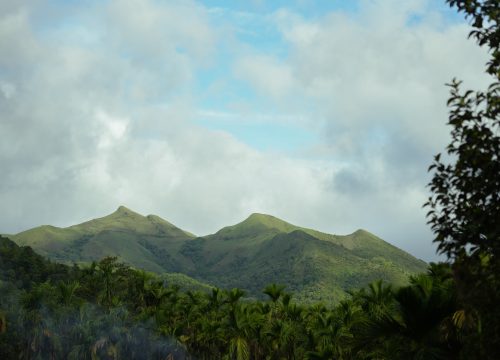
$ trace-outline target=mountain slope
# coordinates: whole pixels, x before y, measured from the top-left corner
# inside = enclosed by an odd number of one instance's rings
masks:
[[[188,264],[179,265],[177,260],[170,256],[171,249],[179,248],[182,242],[195,237],[191,234],[154,215],[143,216],[121,205],[115,212],[107,216],[65,228],[59,228],[45,225],[17,234],[10,238],[20,245],[29,245],[41,254],[61,262],[86,262],[98,260],[105,256],[117,256],[119,260],[140,268],[156,272],[171,271],[176,271],[188,266]]]
[[[12,237],[18,244],[29,245],[42,254],[60,262],[86,262],[99,259],[107,255],[117,256],[120,260],[139,268],[160,273],[165,272],[181,273],[202,281],[226,288],[239,287],[247,290],[250,296],[259,297],[263,288],[271,282],[284,284],[303,301],[323,300],[336,302],[346,296],[346,291],[358,288],[378,279],[382,279],[401,285],[406,283],[409,275],[426,270],[426,263],[418,259],[362,229],[345,236],[328,234],[294,225],[269,215],[261,214],[252,214],[245,220],[235,225],[226,227],[213,234],[197,238],[193,235],[156,216],[143,216],[124,207],[120,208],[110,215],[66,228],[43,226],[23,232]]]
[[[212,235],[185,242],[180,252],[196,260],[196,271],[188,274],[196,277],[203,273],[203,279],[218,286],[227,288],[236,287],[247,289],[251,295],[259,295],[261,289],[271,282],[286,284],[303,301],[342,299],[346,294],[346,290],[358,288],[378,279],[384,279],[398,285],[406,284],[409,275],[425,271],[427,264],[364,230],[360,230],[345,236],[327,234],[293,225],[269,215],[254,214],[239,224],[224,228]]]

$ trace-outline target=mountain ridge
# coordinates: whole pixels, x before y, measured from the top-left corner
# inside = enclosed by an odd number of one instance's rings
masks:
[[[258,297],[263,287],[272,282],[282,283],[298,294],[302,300],[326,300],[334,297],[338,300],[346,296],[345,292],[379,278],[403,285],[409,275],[425,270],[427,264],[365,230],[359,229],[349,235],[334,235],[294,225],[271,215],[255,212],[239,223],[225,227],[212,234],[197,237],[156,215],[144,216],[121,205],[117,210],[106,216],[63,228],[44,225],[10,236],[18,245],[30,245],[38,252],[54,260],[67,263],[95,261],[105,256],[117,256],[119,260],[136,267],[155,272],[181,273],[198,280],[226,288],[239,287],[248,291],[249,295]]]

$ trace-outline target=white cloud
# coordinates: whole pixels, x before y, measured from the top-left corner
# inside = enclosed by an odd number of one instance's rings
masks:
[[[260,93],[278,100],[288,96],[295,87],[293,73],[292,75],[290,65],[281,63],[272,57],[263,55],[256,56],[247,56],[239,60],[235,67],[235,71],[238,78],[242,79],[248,82]]]
[[[191,121],[198,111],[192,105],[190,92],[177,91],[191,88],[192,76],[199,66],[206,66],[204,56],[210,57],[215,35],[211,28],[201,26],[207,23],[203,10],[194,4],[174,8],[142,2],[138,4],[115,2],[107,9],[92,9],[105,11],[106,31],[89,37],[100,41],[86,41],[82,44],[61,41],[61,37],[74,37],[69,31],[82,32],[82,25],[66,27],[63,33],[51,32],[50,36],[35,37],[28,18],[21,14],[18,26],[2,39],[8,46],[31,38],[38,52],[35,61],[31,54],[19,51],[11,63],[13,76],[19,89],[2,110],[2,146],[11,150],[2,153],[1,164],[8,175],[2,178],[0,193],[2,213],[6,214],[1,220],[2,231],[12,232],[43,223],[66,225],[109,212],[121,203],[143,212],[157,213],[197,233],[215,231],[218,227],[243,218],[251,211],[281,212],[284,216],[291,203],[298,213],[302,206],[312,207],[322,194],[312,165],[304,162],[267,156],[241,143],[227,133],[210,131],[196,126]],[[31,65],[33,71],[21,77],[15,71]],[[137,22],[132,15],[137,15],[144,20]],[[194,29],[185,23],[194,23]],[[95,31],[104,31],[97,26]]]
[[[15,85],[5,81],[0,81],[0,91],[5,99],[8,100],[15,95],[16,91],[16,89]]]
[[[97,110],[95,116],[100,126],[99,133],[95,135],[99,138],[98,143],[98,148],[104,148],[112,146],[115,143],[123,139],[127,129],[129,120],[124,118],[114,117],[102,110]]]
[[[198,114],[197,71],[217,66],[218,43],[226,38],[227,24],[213,25],[211,12],[196,2],[163,2],[126,0],[71,11],[70,25],[63,13],[45,22],[37,18],[44,4],[10,7],[0,17],[0,167],[4,170],[0,182],[0,232],[14,232],[44,223],[67,225],[105,214],[123,204],[144,213],[155,213],[195,233],[204,234],[240,220],[255,211],[271,213],[294,223],[336,233],[347,233],[363,227],[425,258],[433,257],[430,238],[420,207],[425,198],[425,168],[434,152],[442,149],[447,136],[444,83],[455,74],[474,86],[485,83],[477,74],[486,58],[466,39],[467,27],[460,25],[440,26],[439,16],[426,8],[426,1],[365,1],[358,18],[335,12],[311,21],[283,9],[274,17],[292,51],[286,59],[252,48],[255,44],[238,44],[233,54],[238,59],[227,69],[254,88],[266,103],[275,101],[280,107],[271,106],[277,122],[296,121],[310,128],[325,126],[325,138],[300,159],[256,151],[223,131],[211,131],[194,124]],[[251,119],[257,112],[237,113],[212,109],[204,112],[210,116]],[[406,19],[416,10],[422,19],[409,27]],[[253,120],[270,122],[269,115],[260,114]]]
[[[444,85],[456,76],[465,80],[465,86],[483,88],[488,82],[487,76],[481,75],[488,55],[467,38],[470,28],[464,23],[459,24],[446,21],[432,2],[423,0],[401,1],[360,1],[357,13],[333,12],[312,20],[285,9],[276,12],[273,18],[291,48],[289,58],[283,61],[283,67],[288,75],[285,94],[295,94],[286,100],[291,109],[298,98],[301,105],[308,104],[310,127],[323,126],[324,142],[309,150],[309,155],[327,158],[344,167],[333,175],[331,186],[325,193],[334,197],[343,211],[339,213],[332,204],[328,209],[334,223],[364,226],[407,249],[426,257],[432,257],[433,249],[421,206],[426,200],[427,168],[435,153],[443,151],[448,139],[446,99],[449,91]],[[247,82],[263,97],[273,96],[274,74],[280,75],[280,71],[257,57],[249,66]],[[407,229],[411,229],[415,232],[408,234]]]
[[[438,14],[429,9],[416,24],[408,25],[410,17],[417,8],[421,12],[427,1],[395,2],[371,1],[365,3],[362,12],[355,18],[348,14],[332,13],[315,22],[295,18],[292,22],[285,23],[283,32],[293,48],[290,63],[305,94],[318,102],[320,115],[328,120],[333,137],[344,134],[351,139],[356,138],[355,133],[361,134],[375,130],[387,131],[391,135],[391,131],[409,134],[423,146],[439,147],[447,135],[444,126],[447,112],[444,105],[447,97],[447,89],[443,86],[455,76],[463,77],[468,85],[476,86],[485,85],[485,77],[477,76],[483,69],[487,56],[472,42],[467,40],[468,27],[462,24],[452,25],[444,28],[434,23]]]

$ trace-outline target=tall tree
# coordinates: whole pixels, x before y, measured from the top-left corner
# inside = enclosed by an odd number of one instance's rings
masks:
[[[425,205],[429,207],[428,218],[434,232],[439,252],[448,256],[453,265],[453,271],[461,299],[464,303],[468,311],[475,314],[477,322],[476,338],[469,336],[469,350],[476,356],[483,358],[500,358],[500,310],[498,306],[500,300],[500,112],[500,2],[496,0],[446,0],[449,5],[465,15],[473,27],[470,36],[489,50],[490,57],[485,71],[492,77],[492,84],[484,91],[461,90],[461,81],[453,80],[451,84],[451,95],[448,102],[450,109],[449,124],[452,128],[451,135],[452,139],[446,150],[449,156],[447,161],[442,160],[440,154],[436,155],[434,163],[429,167],[434,173],[429,185],[433,194]]]

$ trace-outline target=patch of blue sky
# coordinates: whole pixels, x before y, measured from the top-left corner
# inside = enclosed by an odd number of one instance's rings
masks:
[[[338,0],[332,0],[328,1],[320,0],[297,0],[293,1],[287,0],[272,0],[274,1],[256,0],[251,1],[245,0],[207,0],[202,3],[207,7],[212,8],[220,7],[242,12],[248,12],[264,14],[268,14],[281,9],[287,9],[291,11],[299,13],[305,17],[317,17],[334,10],[338,11],[355,12],[358,8],[358,1]]]
[[[332,0],[328,1],[320,0],[297,0],[293,1],[287,0],[273,0],[275,1],[255,0],[251,1],[245,0],[207,0],[202,3],[209,8],[222,8],[237,12],[244,12],[264,15],[268,15],[279,10],[284,9],[297,14],[307,19],[312,19],[321,17],[330,12],[339,11],[352,14],[354,16],[360,12],[363,3],[368,3],[364,0]],[[464,21],[463,15],[457,12],[455,8],[451,8],[444,0],[422,0],[423,4],[427,5],[427,9],[437,11],[442,17],[445,23],[459,23]],[[411,25],[418,23],[423,19],[422,14],[411,14],[408,24]]]
[[[91,4],[107,3],[110,1],[106,0],[86,0],[83,4],[81,0],[52,0],[53,3],[57,4],[58,7],[62,7],[66,6],[68,7],[72,6],[79,5],[87,6]]]
[[[263,151],[284,152],[290,154],[299,153],[301,149],[307,148],[317,141],[317,135],[314,133],[296,124],[286,124],[283,119],[278,122],[262,120],[262,116],[266,118],[271,115],[260,115],[261,119],[259,120],[259,115],[255,115],[256,119],[251,119],[252,115],[248,115],[248,119],[244,118],[237,114],[227,113],[219,113],[207,111],[203,111],[198,115],[197,124],[208,129],[227,132],[239,140],[253,148]]]
[[[229,24],[240,45],[234,48],[232,42],[223,42],[219,43],[214,64],[208,68],[198,69],[195,81],[199,97],[199,104],[201,108],[217,111],[235,111],[235,107],[250,108],[254,111],[267,112],[268,101],[257,93],[247,82],[241,80],[235,72],[234,66],[241,57],[247,55],[260,55],[264,54],[282,60],[287,58],[289,48],[270,13],[255,12],[260,7],[249,2],[229,1],[208,1],[203,4],[208,7],[211,18],[214,23]]]
[[[197,93],[199,97],[199,106],[202,108],[217,109],[220,111],[234,110],[235,105],[244,103],[255,108],[260,102],[259,97],[252,87],[245,82],[235,79],[222,66],[211,69],[202,70],[198,71],[196,78],[197,86]]]
[[[443,0],[441,1],[432,1],[431,8],[439,12],[445,21],[445,26],[450,24],[457,23],[463,23],[466,21],[464,15],[456,10],[456,8],[452,8]]]
[[[271,55],[282,60],[288,57],[289,47],[288,43],[284,42],[282,33],[274,26],[268,23],[264,27],[256,28],[252,31],[240,31],[238,34],[238,39],[246,44],[253,45],[258,52],[268,55]]]
[[[275,56],[282,59],[286,57],[288,53],[288,44],[283,41],[283,37],[272,15],[252,12],[246,12],[229,8],[216,7],[209,10],[210,17],[215,24],[221,23],[229,25],[229,28],[233,30],[236,37],[241,43],[252,47],[253,50]],[[230,53],[235,49],[227,49]],[[230,43],[225,46],[233,45]]]
[[[216,66],[208,68],[198,69],[195,79],[198,97],[198,108],[204,109],[196,121],[198,125],[214,130],[225,131],[250,146],[263,151],[272,151],[285,152],[290,155],[299,152],[303,148],[309,146],[317,140],[316,134],[302,127],[293,119],[288,119],[275,110],[275,105],[272,100],[267,99],[257,92],[249,83],[238,78],[234,73],[232,68],[237,56],[229,51],[222,50],[217,56]],[[263,52],[260,44],[252,44],[255,51]]]
[[[428,4],[426,11],[422,12],[414,13],[410,14],[407,20],[406,25],[410,27],[419,25],[424,22],[428,19],[428,15],[427,11],[429,11],[439,14],[441,22],[440,27],[445,28],[454,24],[467,23],[463,15],[457,12],[455,8],[450,8],[444,1],[433,1]]]
[[[217,51],[212,66],[198,68],[194,77],[195,85],[195,89],[198,99],[200,108],[217,110],[218,111],[234,111],[235,104],[240,105],[244,103],[255,109],[262,107],[265,101],[248,82],[239,79],[235,71],[234,67],[241,54],[231,49],[223,44]],[[251,44],[252,51],[261,51],[260,46],[263,44]]]

